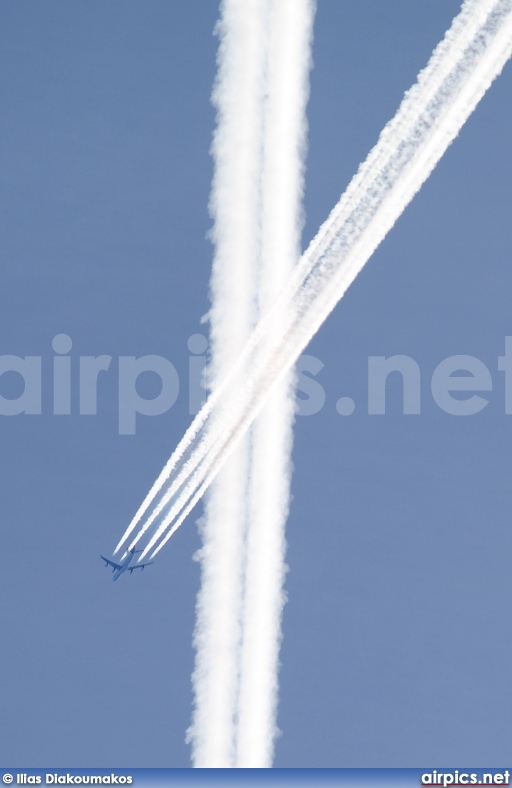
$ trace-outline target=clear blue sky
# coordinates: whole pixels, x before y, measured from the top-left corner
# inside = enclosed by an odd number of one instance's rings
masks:
[[[183,739],[191,714],[192,629],[198,581],[196,511],[146,572],[113,583],[98,554],[109,554],[188,423],[188,339],[207,310],[211,253],[207,207],[212,166],[208,151],[215,118],[208,100],[215,75],[217,3],[133,2],[0,0],[1,260],[0,355],[41,356],[43,372],[42,415],[0,416],[2,570],[0,574],[0,764],[20,766],[188,766],[189,750]],[[325,391],[325,405],[317,414],[297,419],[283,645],[276,767],[395,766],[497,764],[510,757],[512,620],[510,591],[512,418],[505,415],[503,375],[496,363],[512,330],[511,203],[511,66],[491,89],[433,175],[307,349],[325,365],[316,378]],[[313,236],[459,8],[458,0],[319,0],[315,31],[304,243]],[[118,435],[118,356],[162,355],[174,363],[182,383],[177,403],[162,417],[139,417],[136,435]],[[472,417],[449,416],[431,399],[430,380],[437,363],[454,354],[474,355],[488,366],[494,383],[486,409]],[[389,379],[386,416],[367,415],[367,357],[407,354],[419,363],[422,379],[421,415],[403,416],[400,380]],[[72,337],[72,415],[52,414],[52,338],[60,332]],[[112,355],[112,367],[100,380],[97,416],[78,414],[78,357]],[[20,377],[8,372],[0,377],[0,395],[16,398],[21,392]],[[350,418],[338,415],[335,405],[340,396],[352,396],[357,406]],[[149,374],[139,383],[145,397],[157,394],[157,383]]]

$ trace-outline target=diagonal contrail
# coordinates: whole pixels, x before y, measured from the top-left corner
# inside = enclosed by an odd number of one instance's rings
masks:
[[[176,498],[142,555],[151,550],[156,554],[184,519],[184,513],[197,502],[265,402],[273,385],[282,379],[429,175],[509,58],[512,51],[512,0],[467,0],[444,38],[435,50],[426,68],[419,74],[417,83],[407,92],[395,117],[384,129],[377,143],[303,256],[287,284],[264,319],[258,325],[239,359],[193,422],[169,464],[175,470],[164,485]],[[277,336],[272,327],[285,315]],[[229,391],[230,408],[225,408],[223,401]],[[143,525],[137,539],[147,530]]]
[[[405,97],[396,116],[385,128],[377,144],[342,198],[320,230],[304,256],[297,278],[299,286],[311,266],[314,251],[329,231],[336,232],[335,220],[342,221],[341,208],[345,208],[345,218],[350,204],[347,195],[363,188],[362,177],[370,179],[378,166],[383,166],[382,161],[394,138],[396,146],[404,143],[411,131],[411,124],[417,123],[419,115],[439,92],[441,87],[456,65],[463,60],[463,54],[475,39],[489,16],[495,13],[503,24],[503,14],[508,14],[506,5],[492,0],[466,0],[461,11],[443,40],[434,52],[427,67],[420,75],[418,82]],[[261,334],[261,330],[256,332],[244,355],[226,377],[224,384],[218,387],[192,423],[142,503],[116,548],[116,553],[126,541],[163,490],[165,494],[154,510],[161,514],[177,494],[184,481],[211,448],[216,431],[210,430],[209,440],[204,440],[204,427],[228,390],[234,387]],[[157,514],[144,523],[135,541],[149,528]],[[420,93],[421,105],[416,99]],[[173,507],[173,520],[176,515]],[[438,158],[444,153],[444,147]]]

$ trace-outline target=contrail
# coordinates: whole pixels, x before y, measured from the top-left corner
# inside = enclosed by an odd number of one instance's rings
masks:
[[[215,476],[223,462],[263,405],[273,385],[282,379],[429,175],[494,80],[501,72],[512,51],[512,0],[466,0],[459,14],[415,84],[406,94],[396,115],[384,129],[378,142],[313,240],[270,310],[257,326],[239,359],[196,418],[176,451],[179,459],[193,444],[194,448],[185,464],[173,459],[176,475],[169,488],[180,492],[141,557],[151,550],[155,555],[184,519],[178,514],[196,502]],[[223,397],[234,390],[229,409],[223,408]],[[275,324],[280,325],[279,335],[274,334]],[[137,538],[145,531],[142,525]]]
[[[281,617],[284,598],[283,585],[285,574],[285,526],[289,507],[292,436],[295,402],[292,375],[290,372],[273,391],[271,396],[253,425],[249,490],[249,516],[246,549],[245,583],[235,766],[241,768],[272,766],[276,722],[279,652],[281,637]],[[262,188],[261,254],[258,289],[259,312],[264,315],[288,279],[299,257],[302,225],[302,203],[306,138],[306,118],[314,5],[313,0],[274,0],[271,10],[268,55]],[[280,334],[280,317],[272,332]]]
[[[260,251],[260,179],[262,148],[262,125],[265,96],[266,27],[268,0],[223,0],[218,31],[220,38],[217,77],[213,97],[217,112],[217,126],[212,147],[215,167],[210,209],[214,223],[211,235],[215,250],[211,283],[211,309],[209,315],[211,339],[210,386],[214,388],[236,360],[256,324],[256,274]],[[196,655],[193,677],[194,714],[187,736],[192,745],[192,760],[195,767],[231,767],[234,759],[234,733],[239,664],[244,536],[250,439],[245,435],[216,479],[207,496],[201,527],[203,546],[199,552],[202,580],[196,607],[197,616],[194,640]],[[146,521],[147,528],[168,502],[164,494],[161,504]],[[230,407],[231,392],[227,391],[224,405]]]
[[[384,129],[377,144],[320,230],[303,257],[296,280],[299,287],[302,279],[306,277],[313,257],[312,253],[329,232],[336,232],[337,227],[343,220],[342,208],[346,219],[350,203],[347,197],[363,187],[362,178],[371,179],[373,173],[389,152],[385,148],[391,148],[394,139],[397,144],[407,144],[412,124],[417,123],[436,95],[442,100],[442,86],[452,72],[465,63],[470,83],[472,78],[471,53],[467,51],[476,40],[480,29],[484,29],[488,19],[492,23],[492,16],[498,17],[498,25],[505,24],[508,13],[508,3],[494,0],[465,0],[462,8],[445,37],[435,50],[426,68],[419,74],[418,81],[406,95],[395,117]],[[261,332],[256,331],[241,363],[233,368],[222,386],[217,389],[194,420],[161,472],[123,535],[114,552],[120,549],[169,480],[180,463],[190,470],[190,464],[183,459],[191,452],[194,456],[192,466],[201,460],[210,447],[210,441],[203,442],[201,451],[193,451],[195,444],[211,414],[228,389],[234,385],[243,363],[252,352]],[[474,104],[435,159],[416,189],[418,190],[493,80],[500,72],[502,65],[484,86]],[[158,513],[163,510],[181,484],[171,484],[172,494],[168,488]],[[442,114],[439,107],[430,125],[439,124]],[[486,48],[492,43],[492,30],[486,37]],[[136,542],[153,521],[139,532]],[[450,135],[450,124],[446,123],[446,131]],[[463,55],[466,51],[469,56],[465,62]]]

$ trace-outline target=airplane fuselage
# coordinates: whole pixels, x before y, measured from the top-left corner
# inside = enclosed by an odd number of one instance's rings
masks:
[[[129,551],[125,559],[118,570],[114,573],[113,580],[114,581],[118,580],[121,575],[126,572],[135,554],[133,551]]]

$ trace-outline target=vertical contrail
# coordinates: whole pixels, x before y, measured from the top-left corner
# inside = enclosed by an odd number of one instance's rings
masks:
[[[214,142],[216,169],[212,199],[216,253],[212,281],[212,296],[213,386],[235,360],[254,325],[255,310],[265,312],[287,279],[299,256],[305,137],[305,115],[312,15],[311,0],[260,0],[258,9],[245,6],[245,22],[229,16],[229,3],[224,4],[218,81],[215,96],[220,119]],[[196,708],[191,732],[194,766],[229,766],[250,758],[250,765],[267,766],[271,761],[275,725],[276,683],[284,562],[284,528],[288,507],[291,439],[294,401],[289,380],[283,383],[259,421],[252,438],[245,438],[217,478],[206,501],[203,529],[202,578],[195,639],[197,650],[195,675]],[[250,525],[245,563],[247,571],[243,614],[244,527],[249,514]],[[253,81],[249,113],[240,104],[241,92],[247,98],[247,71]],[[238,676],[241,618],[244,642]],[[256,672],[251,652],[259,637]],[[252,34],[252,47],[244,39],[244,28]],[[237,720],[234,710],[238,687],[240,702]],[[229,411],[230,391],[221,405]],[[233,747],[235,740],[239,751],[235,759]],[[248,711],[255,701],[255,717]],[[263,579],[263,594],[257,589]],[[268,39],[264,19],[268,20]]]
[[[252,434],[247,543],[237,734],[236,767],[271,767],[276,727],[278,668],[285,569],[285,525],[289,506],[292,435],[295,402],[291,373],[274,390],[264,409],[254,423]],[[306,118],[314,5],[313,0],[274,0],[270,9],[267,78],[262,174],[261,254],[258,289],[259,313],[264,314],[288,279],[300,255],[304,162],[306,146]],[[279,334],[281,319],[278,315],[274,331]]]
[[[210,385],[215,387],[235,361],[254,328],[256,317],[256,274],[260,249],[260,177],[265,73],[267,0],[223,0],[218,32],[220,38],[217,79],[212,98],[217,110],[217,126],[213,141],[214,175],[210,207],[213,220],[212,238],[215,250],[211,283],[211,308],[209,316],[211,333]],[[194,639],[196,657],[193,681],[195,701],[192,725],[189,730],[193,764],[197,767],[231,767],[234,759],[234,721],[238,682],[246,489],[249,466],[250,437],[245,436],[210,489],[201,526],[203,545],[199,553],[201,565],[201,586],[197,602],[197,618]],[[223,405],[229,410],[231,393],[228,389]]]

